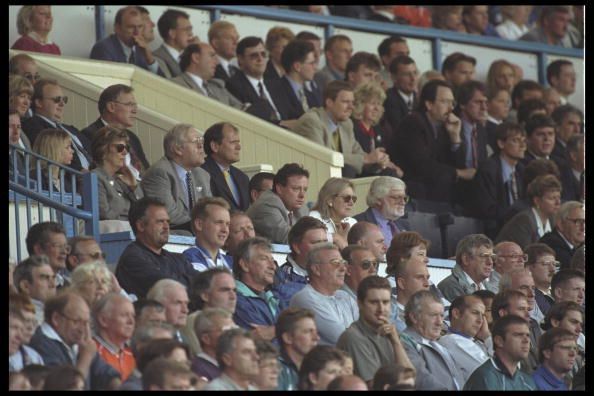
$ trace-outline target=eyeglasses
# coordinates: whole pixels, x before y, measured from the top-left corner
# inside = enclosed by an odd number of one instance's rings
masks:
[[[399,202],[404,202],[405,204],[409,202],[410,198],[409,196],[405,195],[390,195],[387,197],[394,201]]]
[[[107,255],[103,252],[94,252],[96,253],[86,254],[77,254],[76,256],[80,257],[81,256],[87,256],[94,260],[98,260],[101,258],[105,260],[106,256]]]
[[[62,312],[58,312],[58,314],[70,321],[77,326],[87,326],[91,323],[90,322],[89,320],[81,319],[75,319],[71,318],[63,313]]]
[[[128,152],[130,152],[130,145],[128,144],[114,144],[111,146],[115,147],[116,151],[119,153],[123,152],[125,150]]]
[[[55,96],[57,97],[46,98],[44,98],[52,101],[56,104],[58,104],[62,101],[65,104],[69,103],[68,102],[68,97],[66,96]]]
[[[363,270],[367,270],[371,268],[371,266],[372,266],[377,269],[379,264],[377,261],[365,260],[364,259],[361,263],[361,267]]]
[[[349,203],[347,202],[351,201],[354,203],[356,203],[358,198],[354,195],[343,195],[345,196],[338,195],[334,195],[337,197],[342,198],[342,199],[344,203]]]
[[[136,108],[138,107],[138,103],[134,102],[122,102],[114,100],[113,102],[120,104],[127,107]]]
[[[66,252],[66,254],[69,254],[71,250],[71,246],[67,244],[51,243],[47,243],[46,246],[49,246],[54,249],[62,250]]]
[[[184,141],[184,143],[188,143],[196,145],[197,144],[203,144],[204,140],[203,136],[192,140],[188,140]]]
[[[260,57],[266,59],[268,56],[265,50],[260,52],[255,52],[248,55],[247,56],[249,59],[254,60],[259,58]]]
[[[529,259],[528,258],[527,254],[519,255],[521,254],[503,255],[499,254],[501,255],[496,255],[496,257],[509,258],[520,261],[525,262]]]
[[[565,220],[570,222],[577,226],[585,226],[585,219],[575,218],[576,219],[567,218]]]
[[[558,261],[548,261],[544,262],[537,262],[534,264],[539,264],[539,265],[551,267],[555,268],[560,267],[560,262]]]
[[[334,259],[329,261],[326,263],[333,265],[331,266],[337,267],[341,265],[346,265],[347,263],[347,261],[343,259]]]
[[[497,255],[493,254],[486,253],[482,253],[482,254],[475,255],[483,260],[487,259],[491,259],[490,260],[494,261],[497,259]]]

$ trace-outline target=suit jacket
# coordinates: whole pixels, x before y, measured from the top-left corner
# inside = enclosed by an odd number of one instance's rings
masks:
[[[511,241],[517,243],[523,250],[526,245],[537,242],[539,239],[536,221],[534,214],[531,208],[529,208],[517,214],[508,221],[499,232],[494,242],[496,244],[503,241]]]
[[[214,78],[206,82],[208,87],[208,88],[211,93],[211,98],[229,106],[239,109],[242,109],[242,103],[225,89],[224,82]],[[185,72],[170,80],[177,84],[193,90],[198,93],[206,96],[206,92],[202,88],[198,86],[188,73]]]
[[[383,131],[379,125],[373,126],[372,128],[376,135],[373,138],[365,133],[360,123],[360,121],[353,118],[351,118],[353,125],[354,134],[357,141],[365,152],[368,153],[371,151],[371,146],[372,140],[376,148],[381,147],[385,147],[383,135]]]
[[[246,213],[252,221],[257,235],[266,237],[273,243],[287,244],[289,231],[291,227],[289,223],[288,211],[279,196],[271,190],[266,190],[260,196],[249,208]],[[300,218],[307,215],[307,209],[305,205],[293,214],[293,225]]]
[[[490,146],[494,153],[498,153],[499,149],[497,145],[495,134],[495,131],[498,125],[493,122],[488,120],[485,126],[485,128],[487,136],[487,144]]]
[[[328,83],[337,79],[344,80],[344,73],[339,76],[335,75],[328,65],[317,72],[314,76],[314,80],[318,86],[320,91],[323,93]]]
[[[572,256],[578,246],[573,249],[571,249],[567,243],[560,234],[556,228],[551,231],[545,234],[540,238],[539,242],[543,243],[547,245],[554,250],[556,254],[556,258],[561,264],[561,269],[569,269]]]
[[[264,74],[264,78],[267,80],[274,80],[282,78],[282,77],[277,71],[273,64],[271,59],[268,60]]]
[[[294,129],[294,132],[304,137],[325,147],[333,149],[333,142],[332,135],[328,128],[329,117],[325,109],[321,107],[311,109],[301,117],[299,119]],[[363,166],[363,158],[365,153],[355,138],[354,134],[352,121],[349,119],[338,124],[342,153],[344,157],[344,164],[352,167],[356,170],[357,174],[361,173]]]
[[[166,206],[173,226],[181,225],[190,221],[190,213],[191,209],[189,204],[188,195],[183,181],[180,180],[172,161],[165,157],[163,157],[150,167],[145,174],[142,180],[141,185],[145,196],[157,198],[163,201]],[[204,197],[212,196],[210,188],[210,175],[203,169],[199,167],[194,167],[191,172],[195,189],[195,202]]]
[[[359,222],[363,221],[371,223],[379,226],[376,218],[373,213],[372,208],[368,207],[365,211],[358,214],[353,217]],[[401,232],[408,231],[410,230],[410,226],[407,220],[402,217],[396,220],[396,224],[398,228]]]
[[[219,63],[216,67],[215,72],[214,78],[221,80],[225,82],[231,77]],[[231,68],[235,68],[237,73],[239,69],[234,65],[230,65],[229,67]]]
[[[128,63],[128,59],[127,59],[121,44],[119,40],[115,34],[113,34],[95,43],[91,51],[90,56],[91,59],[124,63]],[[143,53],[136,48],[135,53],[135,65],[144,69],[150,71],[147,61]],[[164,76],[163,71],[159,67],[158,74]]]
[[[132,154],[136,156],[141,163],[144,171],[150,167],[150,163],[147,159],[143,149],[141,141],[135,133],[127,129],[126,130],[131,148]],[[97,120],[85,128],[81,132],[88,140],[92,142],[94,138],[97,131],[105,126],[100,117]]]
[[[304,112],[303,107],[301,103],[288,80],[287,76],[283,76],[281,79],[270,81],[268,87],[269,93],[279,112],[282,120],[289,120],[296,119],[302,116]],[[304,88],[304,92],[310,109],[322,105],[317,100],[314,94]]]
[[[240,210],[245,212],[248,208],[250,203],[249,186],[249,177],[243,172],[234,166],[230,166],[230,174],[237,187],[240,197],[240,202],[236,204],[231,191],[226,181],[223,173],[213,158],[208,156],[205,162],[201,167],[209,173],[210,177],[210,188],[213,195],[224,198],[230,204],[232,211]]]
[[[562,190],[561,195],[562,201],[580,201],[582,196],[582,192],[580,182],[580,180],[575,178],[570,166],[567,164],[560,168],[560,179],[562,186]]]
[[[182,73],[178,61],[173,58],[170,52],[166,49],[164,45],[162,45],[153,52],[153,56],[159,61],[160,68],[163,72],[165,78],[172,79],[170,78],[176,77]]]
[[[52,128],[56,128],[40,117],[35,115],[22,123],[22,129],[32,145],[34,145],[36,138],[43,129]],[[82,153],[90,163],[92,159],[89,154],[91,142],[77,129],[74,126],[63,124],[62,125],[70,132],[79,139],[83,147]],[[76,170],[80,171],[82,168],[80,160],[75,151],[70,167]]]
[[[567,162],[563,159],[562,158],[549,155],[549,160],[551,160],[556,164],[559,169],[560,170],[566,166],[567,166]],[[525,168],[532,161],[536,159],[536,158],[532,153],[527,150],[523,159],[520,161],[523,165]]]
[[[434,136],[433,128],[426,114],[418,112],[412,112],[401,121],[387,150],[391,158],[398,158],[402,168],[407,177],[407,181],[415,182],[426,188],[425,196],[417,196],[417,198],[441,201],[451,201],[456,180],[456,166],[464,157],[464,143],[456,151],[452,152],[449,137],[444,128],[440,127],[437,131],[437,137]]]
[[[225,84],[225,88],[242,103],[250,103],[251,105],[246,111],[251,114],[262,119],[272,122],[276,117],[274,108],[271,105],[268,100],[260,98],[259,93],[254,88],[243,71],[238,70],[233,77],[229,78]],[[264,77],[264,85],[271,96],[269,80]]]
[[[131,204],[142,198],[143,193],[139,183],[134,191],[133,191],[116,176],[110,176],[101,166],[91,171],[97,175],[99,195],[99,204],[100,220],[119,220],[128,221],[128,212]]]
[[[396,131],[401,120],[409,114],[409,110],[404,100],[395,87],[391,87],[386,92],[386,98],[384,102],[384,108],[385,110],[384,117],[388,122],[392,129]],[[417,101],[416,94],[413,101],[413,109],[415,106]]]

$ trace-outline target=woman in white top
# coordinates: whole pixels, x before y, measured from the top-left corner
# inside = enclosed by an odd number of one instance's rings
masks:
[[[357,197],[354,193],[354,186],[348,179],[332,177],[325,182],[319,192],[317,201],[308,215],[321,220],[326,225],[327,229],[328,240],[336,243],[341,249],[347,246],[347,235],[351,226],[358,222],[351,216],[354,205],[357,201]]]
[[[509,40],[518,40],[523,35],[529,31],[528,22],[533,6],[514,6],[501,6],[501,12],[505,20],[495,28],[500,37]]]

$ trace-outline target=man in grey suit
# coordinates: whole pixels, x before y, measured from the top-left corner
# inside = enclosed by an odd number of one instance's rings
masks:
[[[297,120],[294,131],[304,137],[331,149],[342,153],[344,157],[343,177],[354,177],[361,174],[364,166],[371,166],[376,164],[383,169],[389,164],[390,159],[383,148],[377,148],[366,154],[356,140],[353,129],[353,124],[350,118],[353,109],[354,99],[353,89],[347,81],[331,81],[324,91],[324,107],[311,109]]]
[[[182,51],[190,44],[199,42],[198,37],[194,35],[192,31],[193,27],[190,21],[188,14],[179,10],[167,9],[158,20],[157,25],[159,33],[163,40],[163,44],[152,53],[160,64],[161,69],[164,73],[166,78],[174,78],[182,73],[179,62]]]
[[[273,178],[273,189],[264,191],[250,207],[247,212],[254,225],[257,235],[266,237],[273,243],[287,244],[289,231],[299,218],[307,214],[307,207],[303,208],[308,187],[309,172],[297,163],[290,163],[283,166]]]
[[[205,162],[205,155],[202,136],[191,124],[176,124],[164,137],[165,156],[150,167],[143,178],[141,185],[145,196],[159,199],[164,202],[170,217],[171,229],[180,231],[179,234],[192,235],[190,213],[194,203],[203,197],[213,196],[210,189],[210,175],[199,166]]]
[[[218,61],[214,49],[207,43],[199,43],[197,44],[190,44],[184,51],[181,56],[180,67],[183,73],[171,80],[178,84],[191,89],[201,94],[238,109],[243,109],[244,105],[226,90],[224,81],[214,78],[215,71]]]
[[[416,390],[461,390],[464,384],[462,376],[457,369],[452,357],[448,351],[437,342],[441,332],[444,313],[444,307],[439,298],[432,292],[428,290],[421,290],[414,294],[406,305],[405,314],[407,327],[401,334],[402,343],[409,358],[416,370]]]
[[[334,35],[328,39],[324,47],[324,51],[326,62],[326,66],[315,74],[314,79],[320,90],[324,92],[328,83],[335,80],[344,80],[345,76],[346,66],[353,53],[352,42],[348,36],[342,35]]]

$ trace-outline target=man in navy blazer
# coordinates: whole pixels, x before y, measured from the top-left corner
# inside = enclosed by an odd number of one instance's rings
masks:
[[[389,71],[393,81],[393,86],[386,91],[386,99],[384,103],[385,112],[384,117],[388,122],[392,131],[396,130],[400,121],[406,116],[411,113],[417,103],[417,95],[416,95],[418,76],[418,70],[414,60],[406,55],[399,55],[389,64]]]
[[[213,196],[221,197],[227,201],[230,205],[232,210],[237,210],[246,211],[250,205],[249,192],[249,180],[248,176],[232,164],[239,161],[241,148],[238,129],[234,125],[225,122],[221,122],[213,125],[206,130],[204,136],[204,146],[207,158],[202,168],[210,174],[210,186]]]
[[[95,43],[91,51],[90,58],[100,60],[125,63],[130,63],[159,75],[164,76],[145,39],[142,34],[144,25],[140,11],[136,6],[128,6],[118,10],[116,14],[114,26],[114,33],[106,38]]]

